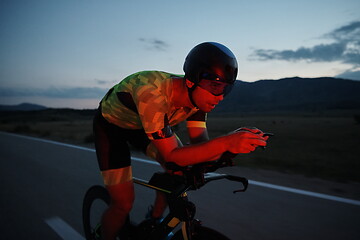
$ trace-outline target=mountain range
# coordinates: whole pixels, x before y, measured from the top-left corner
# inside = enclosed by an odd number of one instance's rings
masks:
[[[254,82],[246,82],[238,80],[233,88],[231,93],[214,109],[213,113],[231,113],[254,112],[279,111],[313,111],[339,109],[355,109],[360,110],[360,81],[348,80],[344,79],[327,77],[319,78],[304,78],[295,77],[291,78],[285,78],[277,80],[261,80]],[[23,103],[23,104],[11,106],[5,105],[0,105],[0,111],[16,111],[43,110],[47,107],[35,104]]]
[[[292,78],[285,78],[277,80],[261,80],[254,82],[250,82],[236,81],[235,85],[231,93],[215,108],[214,112],[223,113],[243,112],[286,111],[312,111],[338,109],[360,109],[360,81],[349,80],[343,79],[326,77],[320,78],[304,78],[294,77]]]
[[[29,103],[20,103],[22,104],[14,105],[0,105],[0,111],[31,111],[44,110],[48,108],[46,107],[41,105]]]

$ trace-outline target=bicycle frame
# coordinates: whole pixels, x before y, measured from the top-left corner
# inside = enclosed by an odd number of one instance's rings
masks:
[[[182,172],[182,176],[176,175],[171,175],[168,173],[155,173],[149,181],[147,181],[137,178],[133,178],[134,183],[162,192],[166,194],[169,207],[169,214],[164,219],[151,233],[147,233],[147,239],[152,240],[164,239],[182,222],[182,232],[184,240],[191,240],[194,232],[196,232],[196,227],[201,226],[200,221],[194,219],[196,211],[196,206],[187,199],[187,191],[199,189],[207,183],[214,180],[227,179],[233,181],[241,182],[243,185],[243,189],[234,191],[234,193],[247,191],[248,181],[246,178],[224,174],[214,173],[217,168],[232,165],[232,161],[217,161],[211,163],[201,164],[185,167],[180,167],[171,163],[168,164],[167,169],[174,169]]]

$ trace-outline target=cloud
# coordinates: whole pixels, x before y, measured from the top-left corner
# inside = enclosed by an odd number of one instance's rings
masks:
[[[151,50],[162,51],[166,51],[169,45],[164,41],[157,39],[151,39],[143,38],[139,38],[139,41],[145,43],[147,49]]]
[[[334,61],[343,59],[343,54],[346,49],[345,45],[341,43],[335,43],[333,44],[326,44],[328,45],[323,44],[315,46],[311,48],[300,47],[299,49],[295,50],[283,50],[283,51],[259,49],[254,51],[254,53],[258,58],[260,60],[279,60],[296,61],[303,60],[319,62],[322,61]]]
[[[0,95],[3,97],[25,97],[38,96],[52,98],[62,98],[83,99],[87,99],[96,98],[101,99],[106,93],[107,89],[99,88],[95,87],[89,88],[80,87],[70,88],[58,88],[52,87],[46,89],[24,88],[0,88]]]
[[[108,83],[109,82],[105,80],[95,79],[95,82],[100,85],[104,85]]]
[[[98,79],[94,79],[94,82],[98,85],[109,85],[109,84],[111,85],[117,82],[116,80],[106,80]]]
[[[353,65],[355,67],[360,65],[360,21],[355,21],[322,36],[324,38],[331,39],[333,43],[327,44],[321,44],[310,47],[300,47],[295,50],[286,50],[256,49],[250,57],[253,60],[262,60],[260,61],[273,60],[298,61],[303,60],[311,62],[326,62],[339,61]]]
[[[342,39],[353,39],[354,41],[356,38],[359,43],[360,39],[357,37],[359,37],[360,29],[360,21],[356,21],[347,25],[334,30],[334,31],[325,35],[325,37],[328,36],[328,37],[341,40]]]

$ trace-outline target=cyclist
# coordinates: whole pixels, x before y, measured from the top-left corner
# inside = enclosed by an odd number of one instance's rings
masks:
[[[241,128],[229,134],[209,140],[206,128],[206,116],[231,90],[236,79],[238,68],[235,56],[228,48],[221,44],[213,42],[205,42],[194,47],[187,56],[183,68],[185,75],[178,75],[157,71],[144,71],[132,74],[110,89],[101,101],[98,111],[94,119],[95,146],[100,169],[107,189],[111,197],[110,205],[103,215],[102,222],[102,239],[115,239],[117,233],[124,223],[132,207],[134,199],[134,188],[132,180],[131,158],[128,143],[136,147],[162,164],[166,162],[173,162],[181,166],[192,165],[197,163],[216,160],[225,152],[240,153],[248,153],[253,151],[259,146],[265,146],[267,138],[263,136],[263,132],[257,129]],[[187,121],[187,128],[191,144],[184,147],[173,131],[171,127],[185,120]],[[152,219],[160,218],[167,205],[165,196],[158,192],[151,214]]]

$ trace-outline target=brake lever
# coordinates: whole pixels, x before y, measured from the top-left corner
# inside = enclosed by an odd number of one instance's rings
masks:
[[[233,181],[241,182],[243,185],[243,189],[235,190],[233,192],[234,194],[238,192],[245,192],[247,190],[248,186],[248,179],[243,177],[234,176],[230,175],[228,175],[227,174],[226,179]]]

